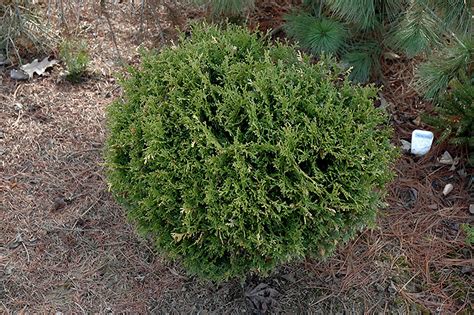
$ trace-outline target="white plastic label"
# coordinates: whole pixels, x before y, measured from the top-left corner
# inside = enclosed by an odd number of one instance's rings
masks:
[[[433,142],[434,137],[433,133],[429,131],[419,130],[414,130],[412,134],[411,143],[411,153],[415,155],[420,155],[418,156],[425,155],[431,148],[431,146]]]

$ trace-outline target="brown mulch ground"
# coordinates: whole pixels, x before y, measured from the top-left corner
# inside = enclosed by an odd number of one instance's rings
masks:
[[[386,208],[381,210],[377,227],[364,232],[325,262],[309,260],[282,266],[267,278],[251,277],[244,282],[231,281],[218,285],[189,276],[178,264],[168,262],[154,252],[149,241],[138,236],[126,219],[124,211],[110,196],[104,175],[102,153],[105,136],[105,108],[121,92],[111,73],[120,69],[114,61],[114,49],[106,21],[92,10],[82,12],[80,36],[88,40],[92,54],[91,73],[84,82],[74,85],[60,79],[60,68],[55,68],[49,75],[26,82],[14,82],[3,72],[0,88],[0,312],[63,313],[109,312],[152,313],[256,313],[268,311],[290,313],[363,313],[397,312],[472,313],[474,259],[472,249],[465,244],[465,236],[460,225],[474,222],[468,211],[468,175],[474,172],[466,167],[460,150],[437,143],[426,156],[419,158],[403,154],[396,165],[397,177],[391,185]],[[415,128],[430,129],[416,119],[420,114],[431,109],[430,104],[423,102],[410,87],[414,64],[410,60],[386,61],[383,95],[389,104],[388,110],[395,129],[394,143],[399,144],[399,139],[409,140],[411,132]],[[137,11],[130,11],[127,3],[109,7],[122,58],[131,64],[138,60],[136,48],[144,37],[147,45],[160,44],[161,36],[141,36]],[[257,6],[260,28],[277,27],[292,1],[281,0]],[[445,149],[461,159],[454,169],[436,162]],[[144,33],[156,35],[156,23],[147,18]],[[454,190],[446,197],[441,192],[446,183],[454,184]],[[162,27],[167,38],[175,33],[164,20]],[[273,20],[271,12],[279,12]]]

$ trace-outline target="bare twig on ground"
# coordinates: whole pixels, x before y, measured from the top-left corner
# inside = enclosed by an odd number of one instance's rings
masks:
[[[123,65],[125,64],[120,53],[120,50],[118,46],[115,34],[110,18],[109,14],[106,7],[106,0],[100,0],[101,13],[103,14],[106,19],[107,23],[108,24],[111,36],[114,46],[117,56],[117,58],[120,64]]]

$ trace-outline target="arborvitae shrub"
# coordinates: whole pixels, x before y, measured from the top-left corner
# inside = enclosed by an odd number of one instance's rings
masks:
[[[258,35],[232,25],[223,31],[213,25],[194,26],[189,38],[181,38],[177,46],[164,49],[158,54],[144,54],[140,69],[132,69],[128,79],[124,80],[125,96],[111,105],[108,112],[109,133],[107,153],[108,175],[112,191],[128,207],[130,216],[142,231],[154,237],[159,248],[173,258],[180,258],[191,272],[216,280],[221,280],[251,272],[266,272],[276,265],[304,255],[327,256],[339,242],[346,241],[364,226],[373,223],[383,192],[383,188],[392,175],[390,166],[395,155],[385,117],[373,104],[377,92],[375,88],[351,85],[332,60],[322,60],[315,64],[289,47],[282,44],[270,45]]]

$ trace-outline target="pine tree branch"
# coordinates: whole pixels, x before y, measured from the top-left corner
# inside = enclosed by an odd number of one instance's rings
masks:
[[[450,29],[446,23],[432,10],[430,9],[424,1],[421,1],[421,5],[422,5],[424,10],[430,14],[432,18],[436,21],[441,25],[444,25],[444,28],[445,32],[452,36],[454,40],[458,42],[460,45],[465,47],[463,43],[457,36],[454,31]]]

